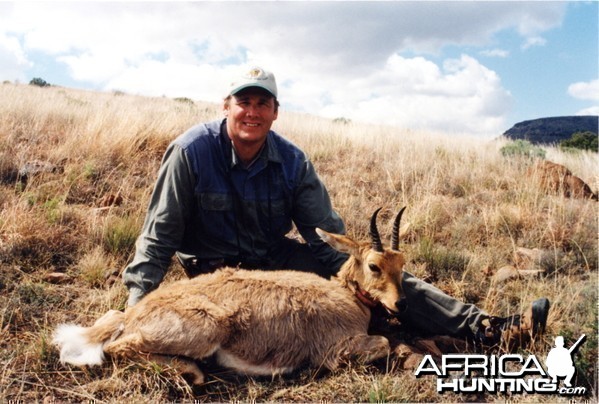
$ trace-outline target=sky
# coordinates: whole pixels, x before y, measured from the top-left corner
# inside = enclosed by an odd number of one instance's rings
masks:
[[[36,76],[54,85],[98,91],[116,91],[149,96],[185,97],[197,100],[220,103],[233,76],[255,64],[276,74],[282,111],[305,112],[330,118],[345,118],[353,121],[396,126],[403,129],[497,137],[519,121],[552,116],[599,115],[599,1],[580,2],[514,1],[324,2],[54,2],[0,1],[0,81],[27,83]]]

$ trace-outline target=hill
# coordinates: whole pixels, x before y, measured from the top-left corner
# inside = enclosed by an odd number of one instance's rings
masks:
[[[599,133],[599,116],[566,116],[564,117],[550,117],[524,121],[516,124],[502,135],[508,138],[514,140],[520,139],[529,141],[534,144],[558,144],[560,141],[568,139],[575,133],[588,131],[597,134]]]

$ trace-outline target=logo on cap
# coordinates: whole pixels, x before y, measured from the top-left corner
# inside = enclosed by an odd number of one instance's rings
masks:
[[[259,68],[252,68],[246,75],[247,78],[256,79],[264,79],[266,78],[263,70]]]

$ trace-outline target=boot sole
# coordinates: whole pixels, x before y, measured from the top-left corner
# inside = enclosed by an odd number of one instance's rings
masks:
[[[546,298],[542,298],[537,300],[532,303],[532,331],[533,335],[537,335],[539,333],[544,333],[546,325],[548,314],[550,307],[550,301]]]

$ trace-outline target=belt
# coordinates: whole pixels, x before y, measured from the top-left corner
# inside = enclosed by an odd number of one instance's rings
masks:
[[[176,257],[183,268],[186,274],[189,278],[193,278],[201,274],[211,273],[218,269],[226,266],[233,267],[239,267],[245,269],[260,269],[268,267],[268,262],[264,259],[248,258],[244,257],[228,258],[204,259],[197,258],[196,256],[179,253],[176,253]]]

